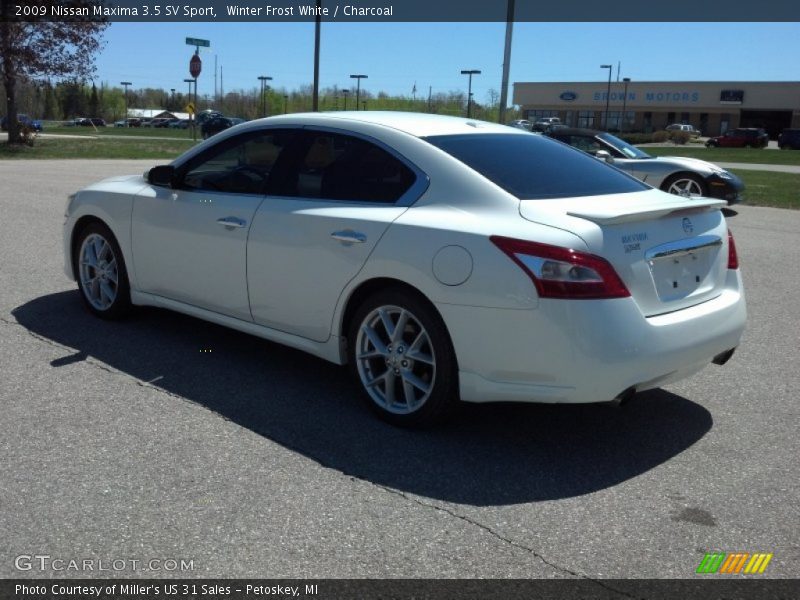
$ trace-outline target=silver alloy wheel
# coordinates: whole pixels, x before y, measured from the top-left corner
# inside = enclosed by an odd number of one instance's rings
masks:
[[[410,414],[420,409],[429,398],[434,386],[436,374],[435,352],[428,333],[417,318],[407,309],[398,306],[384,305],[373,310],[362,321],[357,333],[355,353],[358,374],[364,387],[374,402],[383,409],[394,414]]]
[[[83,240],[79,252],[79,273],[82,291],[91,306],[100,311],[108,310],[116,300],[119,286],[117,261],[111,244],[102,236],[96,233],[92,233]]]
[[[703,196],[703,191],[701,185],[694,179],[686,177],[674,180],[667,190],[669,194],[688,196]]]

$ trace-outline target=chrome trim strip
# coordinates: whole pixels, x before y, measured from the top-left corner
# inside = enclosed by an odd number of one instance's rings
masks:
[[[674,257],[691,254],[702,249],[712,247],[717,247],[722,245],[722,239],[714,235],[705,235],[683,240],[669,242],[652,248],[646,251],[644,256],[647,261],[655,260],[667,257]]]

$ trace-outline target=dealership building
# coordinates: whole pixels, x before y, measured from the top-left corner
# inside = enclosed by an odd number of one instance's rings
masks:
[[[514,82],[513,103],[520,106],[524,118],[534,120],[544,117],[559,117],[564,124],[574,127],[649,132],[663,129],[671,123],[691,124],[705,135],[719,135],[734,127],[764,127],[773,139],[785,128],[800,128],[800,82],[663,82],[611,81],[610,88],[606,81],[592,82]]]

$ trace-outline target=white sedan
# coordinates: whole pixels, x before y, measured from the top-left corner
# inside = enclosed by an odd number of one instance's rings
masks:
[[[735,246],[720,208],[726,202],[669,195],[562,143],[504,126],[464,119],[420,114],[365,112],[276,116],[236,126],[191,149],[169,165],[155,167],[143,176],[115,177],[90,186],[69,198],[64,229],[65,268],[89,310],[99,317],[118,318],[138,304],[167,308],[284,344],[350,367],[370,406],[386,419],[400,425],[425,425],[441,419],[458,402],[513,401],[563,403],[610,401],[689,376],[710,363],[726,363],[739,343],[747,315]]]

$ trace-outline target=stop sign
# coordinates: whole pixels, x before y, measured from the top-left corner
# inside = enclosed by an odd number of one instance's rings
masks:
[[[195,54],[191,56],[189,68],[190,73],[193,78],[197,78],[201,72],[202,63],[199,55]]]

